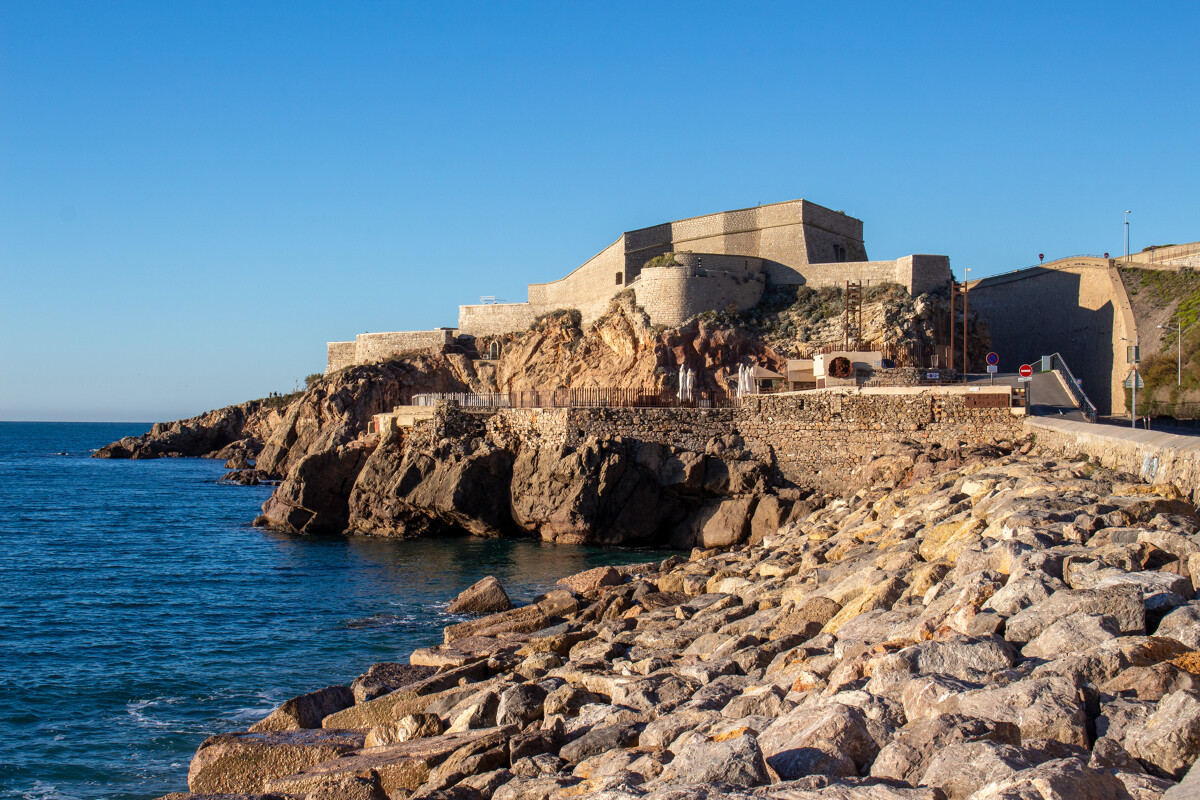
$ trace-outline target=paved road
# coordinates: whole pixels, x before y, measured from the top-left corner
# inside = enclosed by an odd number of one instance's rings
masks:
[[[1029,386],[1032,403],[1031,414],[1035,416],[1055,416],[1078,421],[1088,421],[1076,405],[1073,398],[1065,389],[1054,373],[1035,373],[1030,384],[1019,383],[1017,374],[995,374],[994,383],[998,385],[1008,385],[1014,387]],[[989,376],[968,375],[968,383],[989,384]]]

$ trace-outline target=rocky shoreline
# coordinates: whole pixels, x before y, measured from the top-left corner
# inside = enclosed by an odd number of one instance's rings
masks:
[[[1192,578],[1200,569],[1200,517],[1179,491],[1025,445],[953,458],[884,456],[862,465],[841,495],[815,497],[747,542],[634,567],[602,568],[571,577],[532,603],[446,627],[443,645],[415,651],[407,664],[375,664],[350,686],[330,687],[293,699],[246,732],[209,737],[191,762],[188,797],[528,800],[586,797],[608,800],[713,798],[1024,800],[1187,797],[1188,773],[1200,752],[1200,604]],[[494,586],[480,587],[477,610],[505,607]]]

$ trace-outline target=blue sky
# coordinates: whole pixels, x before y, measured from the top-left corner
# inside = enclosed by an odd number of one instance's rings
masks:
[[[166,420],[282,390],[323,369],[325,342],[364,332],[454,325],[457,305],[488,295],[522,301],[526,282],[559,278],[627,230],[694,215],[802,197],[864,219],[868,253],[877,259],[917,252],[947,253],[957,274],[970,267],[975,278],[1070,254],[1123,250],[1123,210],[1131,209],[1132,246],[1200,240],[1200,61],[1178,36],[1200,28],[1200,5],[1192,3],[602,3],[0,2],[0,419]]]

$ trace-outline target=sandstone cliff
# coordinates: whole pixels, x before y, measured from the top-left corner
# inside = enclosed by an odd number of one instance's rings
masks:
[[[150,432],[137,437],[126,437],[97,450],[93,457],[119,459],[126,458],[141,459],[165,457],[188,457],[231,458],[240,453],[257,453],[271,434],[281,424],[290,406],[287,398],[264,400],[256,400],[215,410],[190,418],[169,423],[156,423]]]

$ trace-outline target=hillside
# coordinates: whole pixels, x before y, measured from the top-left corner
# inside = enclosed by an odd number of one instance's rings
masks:
[[[1200,418],[1200,327],[1195,324],[1200,318],[1200,273],[1185,266],[1177,271],[1121,267],[1120,272],[1136,316],[1142,351],[1141,373],[1147,387],[1138,396],[1138,413],[1187,420]],[[1174,331],[1164,330],[1158,326],[1181,326],[1184,330],[1182,341],[1182,370],[1177,369],[1177,339]]]

